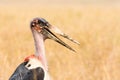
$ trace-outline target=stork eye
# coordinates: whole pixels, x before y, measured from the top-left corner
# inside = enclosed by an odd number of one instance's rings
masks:
[[[30,67],[32,65],[30,64],[29,63],[27,67]]]
[[[31,22],[30,26],[31,24],[31,27],[35,27],[36,25],[36,23],[35,22]]]

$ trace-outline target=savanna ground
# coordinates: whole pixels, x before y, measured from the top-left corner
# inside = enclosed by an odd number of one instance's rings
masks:
[[[0,80],[8,80],[8,79],[18,65],[23,61],[25,57],[34,53],[34,44],[32,36],[29,25],[31,20],[36,17],[42,17],[49,21],[52,25],[54,25],[58,27],[64,32],[68,34],[72,37],[80,42],[79,46],[67,40],[62,38],[65,42],[72,46],[75,50],[76,48],[77,53],[74,53],[66,48],[51,40],[48,40],[45,42],[47,59],[48,60],[49,72],[53,80],[119,80],[120,78],[120,7],[113,6],[109,6],[85,5],[78,6],[73,5],[65,6],[66,5],[58,6],[37,5],[35,6],[17,6],[1,5],[0,10]]]

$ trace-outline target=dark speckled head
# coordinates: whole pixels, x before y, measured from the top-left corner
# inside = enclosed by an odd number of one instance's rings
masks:
[[[37,26],[38,25],[42,27],[46,26],[49,27],[51,25],[43,18],[34,18],[31,23],[30,26],[33,27]]]

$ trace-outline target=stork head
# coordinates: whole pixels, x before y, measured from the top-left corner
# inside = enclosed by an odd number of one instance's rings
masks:
[[[43,35],[44,37],[44,39],[51,39],[57,42],[71,50],[75,52],[76,51],[69,46],[69,45],[64,42],[53,33],[54,32],[67,39],[77,44],[79,44],[79,42],[78,42],[75,40],[74,40],[65,34],[60,30],[56,27],[52,26],[49,22],[42,18],[36,18],[32,20],[31,23],[31,28],[32,30],[36,30],[38,33]]]

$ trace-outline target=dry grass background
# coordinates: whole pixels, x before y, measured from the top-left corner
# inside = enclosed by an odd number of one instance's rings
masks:
[[[49,21],[52,24],[59,27],[62,31],[68,34],[81,43],[81,45],[79,46],[72,43],[65,39],[64,40],[65,42],[70,44],[72,47],[76,49],[78,53],[77,54],[73,53],[67,49],[55,42],[51,40],[47,40],[45,43],[46,48],[46,52],[50,74],[53,80],[119,80],[120,78],[120,24],[120,9],[119,7],[101,6],[86,6],[88,5],[82,6],[45,6],[47,5],[41,6],[27,6],[23,5],[25,6],[1,6],[0,9],[0,80],[8,80],[8,79],[18,65],[22,62],[25,57],[34,53],[34,44],[31,32],[29,27],[30,21],[31,20],[35,17],[42,17]]]

